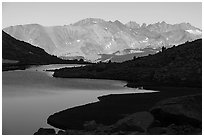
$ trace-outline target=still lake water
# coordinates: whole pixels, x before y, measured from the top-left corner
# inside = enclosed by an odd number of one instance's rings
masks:
[[[42,70],[49,69],[53,69],[65,67],[76,67],[79,65],[54,64],[56,65],[46,65],[35,67],[25,70],[20,70],[5,72],[2,73],[2,134],[7,135],[19,135],[26,134],[30,135],[37,131],[41,127],[50,127],[47,123],[47,118],[52,114],[59,111],[76,106],[98,101],[97,97],[102,95],[113,94],[117,94],[130,93],[134,92],[143,93],[153,92],[154,91],[139,90],[123,87],[126,83],[121,81],[107,80],[83,79],[68,79],[56,78],[52,77],[52,72],[46,72]]]

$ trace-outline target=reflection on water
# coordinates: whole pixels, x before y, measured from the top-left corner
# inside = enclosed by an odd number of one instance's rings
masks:
[[[49,72],[41,71],[47,69],[52,69],[61,67],[65,65],[49,65],[41,66],[33,68],[23,71],[18,71],[2,72],[2,92],[3,96],[2,101],[2,120],[3,124],[2,128],[3,134],[32,134],[37,131],[41,127],[50,127],[46,122],[48,116],[58,111],[72,107],[88,103],[97,101],[97,97],[102,95],[120,93],[131,93],[136,91],[129,88],[124,88],[125,82],[108,80],[74,79],[67,79],[55,78],[48,76]],[[69,65],[70,67],[75,65]]]

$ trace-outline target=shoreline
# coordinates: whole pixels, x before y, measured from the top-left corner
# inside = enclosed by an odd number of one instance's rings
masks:
[[[157,83],[154,81],[145,81],[138,82],[134,81],[130,81],[127,79],[119,78],[115,77],[111,78],[109,76],[97,75],[94,76],[90,75],[84,75],[81,73],[87,71],[81,71],[79,67],[76,71],[69,69],[71,73],[66,73],[66,69],[60,69],[54,71],[53,77],[68,78],[76,78],[95,79],[114,80],[125,81],[126,83],[123,87],[134,88],[142,87],[146,90],[160,91],[159,92],[144,94],[131,93],[125,94],[112,94],[98,97],[99,101],[94,103],[86,104],[72,108],[60,111],[48,117],[47,122],[50,125],[64,130],[68,129],[79,130],[83,130],[83,125],[86,121],[90,121],[94,120],[97,123],[108,126],[115,123],[126,115],[138,112],[144,111],[148,111],[156,104],[162,100],[169,99],[169,98],[185,96],[191,95],[202,94],[202,86],[198,83],[190,83],[187,81],[185,82],[181,81],[176,84],[173,80],[172,83],[168,80]],[[72,70],[74,74],[71,74]],[[79,74],[75,73],[79,71]],[[65,73],[67,75],[61,75]],[[100,116],[97,115],[100,114]]]
[[[47,123],[52,126],[61,129],[65,130],[68,129],[75,129],[79,130],[83,129],[83,122],[88,121],[95,120],[97,124],[98,123],[105,125],[109,125],[113,124],[124,117],[126,115],[142,111],[148,111],[157,103],[162,100],[168,99],[169,98],[185,96],[191,95],[202,94],[202,89],[200,88],[178,87],[152,87],[152,89],[159,89],[160,92],[151,93],[143,94],[132,93],[124,94],[112,94],[101,96],[98,97],[99,101],[98,102],[86,104],[79,106],[67,109],[57,112],[52,115],[48,116]]]
[[[28,69],[32,67],[35,67],[47,65],[56,65],[60,64],[67,65],[72,65],[75,63],[37,63],[39,64],[34,63],[28,64],[30,63],[25,64],[21,63],[2,63],[2,72],[7,71],[20,70],[24,70]],[[88,65],[88,63],[76,63],[76,65],[83,66]],[[58,70],[56,69],[52,69],[54,70],[49,70],[51,71]]]

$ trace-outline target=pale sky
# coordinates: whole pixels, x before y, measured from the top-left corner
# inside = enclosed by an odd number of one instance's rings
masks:
[[[127,3],[122,2],[114,3],[116,2],[108,3],[88,3],[90,2],[82,3],[76,3],[66,2],[68,3],[56,2],[45,3],[40,2],[36,3],[32,2],[25,3],[19,2],[3,2],[2,7],[2,27],[4,28],[13,25],[26,24],[35,23],[40,24],[45,26],[62,25],[66,25],[77,22],[82,19],[89,18],[99,18],[103,19],[107,21],[111,20],[112,21],[118,20],[124,23],[131,21],[135,21],[140,24],[144,23],[149,24],[164,21],[170,24],[174,24],[178,23],[187,22],[198,28],[202,28],[202,2],[193,3],[187,2],[159,3],[153,2],[155,3],[148,2],[142,3],[137,2]]]

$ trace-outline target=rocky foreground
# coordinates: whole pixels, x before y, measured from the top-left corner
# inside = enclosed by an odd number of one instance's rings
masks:
[[[160,101],[148,110],[134,113],[126,115],[121,119],[114,123],[110,125],[105,125],[98,123],[94,120],[88,121],[84,121],[82,129],[72,129],[60,130],[56,133],[54,129],[41,128],[33,135],[130,135],[163,135],[198,135],[202,134],[202,96],[200,93],[195,95],[190,95],[170,98]]]

